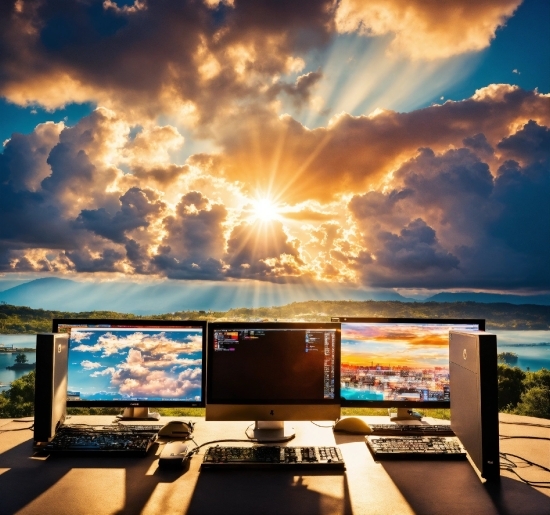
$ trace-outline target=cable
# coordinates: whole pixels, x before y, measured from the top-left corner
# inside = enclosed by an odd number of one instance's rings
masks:
[[[550,428],[550,425],[538,424],[523,422],[515,422],[503,421],[499,421],[499,425],[500,424],[521,425],[535,427]]]
[[[313,421],[309,421],[313,424],[318,427],[323,428],[332,428],[334,427],[334,423],[333,425],[322,425],[317,423]]]
[[[525,439],[546,440],[550,440],[550,437],[546,437],[528,436],[519,436],[509,435],[511,436],[505,435],[499,435],[500,440],[515,439]]]
[[[499,453],[501,459],[505,460],[509,463],[505,464],[500,463],[500,469],[508,471],[515,474],[520,480],[530,486],[542,488],[550,488],[550,481],[534,481],[528,480],[520,476],[520,474],[514,469],[520,468],[520,465],[527,464],[527,465],[537,467],[543,470],[543,471],[550,472],[550,468],[541,465],[530,461],[520,456],[510,453],[503,453]],[[520,460],[525,463],[517,463],[511,460],[509,457],[512,457]]]
[[[26,430],[31,430],[34,428],[34,424],[30,425],[32,426],[22,428],[12,429],[0,429],[0,434],[4,433],[5,432],[21,431]]]

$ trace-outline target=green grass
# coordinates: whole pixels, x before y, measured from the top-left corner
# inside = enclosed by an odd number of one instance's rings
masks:
[[[205,417],[205,408],[160,408],[153,410],[159,412],[162,416],[171,417]],[[342,416],[387,416],[389,411],[385,408],[342,408],[341,411]],[[70,415],[116,415],[121,412],[121,408],[68,408],[66,412]],[[426,417],[449,420],[450,418],[450,409],[427,409],[425,410],[418,410]]]

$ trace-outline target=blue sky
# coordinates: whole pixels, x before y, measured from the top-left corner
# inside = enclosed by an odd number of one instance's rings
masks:
[[[102,2],[98,0],[14,0],[3,3],[0,21],[0,134],[4,143],[0,167],[0,280],[9,281],[55,276],[87,281],[204,281],[235,285],[314,285],[318,289],[393,290],[408,296],[446,291],[549,293],[550,275],[546,262],[550,251],[550,96],[550,4],[540,0],[460,0],[450,3],[414,1],[308,0],[300,3],[240,0]]]
[[[69,358],[68,387],[69,391],[78,392],[81,400],[125,399],[198,401],[201,396],[202,359],[202,339],[197,331],[182,330],[178,331],[144,329],[139,331],[120,329],[73,329],[71,333]]]

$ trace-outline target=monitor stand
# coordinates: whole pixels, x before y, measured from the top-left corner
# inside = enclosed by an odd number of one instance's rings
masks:
[[[122,414],[117,416],[117,420],[122,421],[156,421],[160,420],[160,414],[156,412],[150,412],[148,407],[131,407],[129,408],[125,408]]]
[[[261,442],[282,442],[292,440],[295,436],[295,432],[293,427],[285,427],[285,421],[255,421],[254,432],[254,438]]]
[[[387,410],[391,421],[420,421],[423,415],[411,409],[407,408],[392,408],[398,410],[395,412],[391,408]]]

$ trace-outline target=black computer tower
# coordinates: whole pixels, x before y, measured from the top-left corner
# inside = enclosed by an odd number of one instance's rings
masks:
[[[36,351],[36,369],[34,415],[34,443],[37,447],[50,441],[53,437],[58,427],[64,422],[66,414],[68,356],[68,334],[37,334]]]
[[[484,479],[494,481],[500,479],[498,401],[497,352],[497,336],[482,331],[470,332],[451,331],[449,336],[450,370],[450,397],[451,427],[467,451],[471,459]]]

